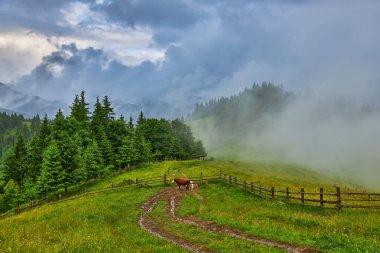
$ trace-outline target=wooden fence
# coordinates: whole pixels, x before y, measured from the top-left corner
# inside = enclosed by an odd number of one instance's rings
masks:
[[[350,192],[342,192],[340,187],[336,187],[336,192],[327,192],[322,188],[315,192],[308,191],[306,192],[303,187],[298,191],[290,191],[288,186],[286,189],[278,189],[274,187],[269,188],[252,182],[248,182],[244,180],[240,180],[236,177],[220,173],[219,178],[221,180],[227,184],[244,188],[244,190],[262,198],[277,200],[311,206],[316,206],[339,209],[346,208],[361,208],[380,209],[380,193]]]
[[[233,185],[244,188],[245,191],[265,199],[278,200],[290,203],[296,203],[309,206],[316,206],[339,209],[344,208],[361,208],[380,209],[380,193],[350,192],[341,192],[340,187],[336,187],[336,192],[325,192],[323,188],[320,188],[319,192],[305,192],[304,188],[300,188],[300,191],[290,191],[288,187],[285,189],[278,189],[274,187],[269,188],[264,186],[243,180],[240,180],[236,177],[220,173],[219,175],[210,175],[206,176],[201,173],[199,177],[192,177],[189,179],[201,186],[207,180],[216,180],[221,181],[229,185]],[[89,190],[88,187],[100,180],[96,180],[90,181],[78,186],[77,189],[63,197],[59,194],[53,195],[49,197],[41,197],[40,199],[30,200],[28,204],[21,205],[14,209],[0,215],[1,219],[44,205],[64,202],[90,195],[109,191],[113,191],[117,189],[132,187],[149,187],[166,185],[170,183],[166,171],[163,176],[151,177],[147,178],[125,179],[119,184],[111,183],[111,186]]]

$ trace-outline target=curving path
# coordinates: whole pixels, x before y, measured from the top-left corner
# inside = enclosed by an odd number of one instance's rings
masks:
[[[180,190],[176,187],[166,187],[163,191],[158,193],[141,206],[143,212],[139,220],[139,225],[148,232],[158,237],[162,238],[175,244],[192,252],[213,252],[207,249],[206,245],[192,243],[184,239],[166,232],[159,224],[149,217],[149,213],[155,208],[159,200],[166,200],[168,203],[168,210],[172,222],[180,222],[192,226],[198,227],[211,232],[219,233],[223,233],[236,238],[281,249],[289,252],[298,253],[311,253],[320,252],[315,249],[301,246],[293,245],[278,241],[263,238],[245,233],[236,229],[216,224],[212,222],[201,220],[195,217],[191,216],[183,218],[176,216],[175,211],[186,192],[185,190]],[[203,208],[203,197],[196,192],[197,185],[195,183],[189,192],[195,196],[201,203],[201,208]]]

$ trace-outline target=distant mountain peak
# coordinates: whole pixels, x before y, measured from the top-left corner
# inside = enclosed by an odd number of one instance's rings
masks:
[[[37,114],[41,115],[48,114],[49,116],[53,116],[59,108],[64,108],[68,106],[63,103],[56,101],[52,101],[41,98],[37,96],[30,96],[14,89],[9,85],[0,82],[0,111],[11,112],[22,114],[26,117],[32,117]]]

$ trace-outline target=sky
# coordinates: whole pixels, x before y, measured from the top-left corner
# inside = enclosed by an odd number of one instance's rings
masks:
[[[283,86],[287,90],[302,94],[311,92],[319,96],[346,97],[370,104],[379,102],[380,90],[380,0],[330,0],[321,1],[263,0],[158,0],[0,0],[0,81],[31,95],[37,95],[45,99],[62,101],[70,104],[75,94],[84,89],[89,97],[108,95],[115,101],[139,105],[144,109],[149,106],[152,116],[177,117],[189,112],[195,103],[222,96],[227,96],[240,91],[254,82],[270,81]]]

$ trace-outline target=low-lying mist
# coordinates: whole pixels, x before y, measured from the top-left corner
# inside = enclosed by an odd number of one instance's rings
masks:
[[[241,99],[245,92],[230,99],[229,106],[223,106],[222,113],[204,113],[202,117],[193,117],[190,121],[195,135],[203,141],[210,155],[218,159],[229,159],[270,161],[291,163],[304,166],[356,180],[360,184],[373,188],[380,189],[380,113],[378,109],[360,105],[352,101],[342,99],[320,98],[313,96],[302,97],[286,94],[281,88],[275,89],[276,96],[269,96],[259,92],[263,87],[255,87],[259,90],[250,94],[252,99]],[[206,107],[218,107],[218,103],[214,103]],[[261,103],[256,101],[262,99]]]

